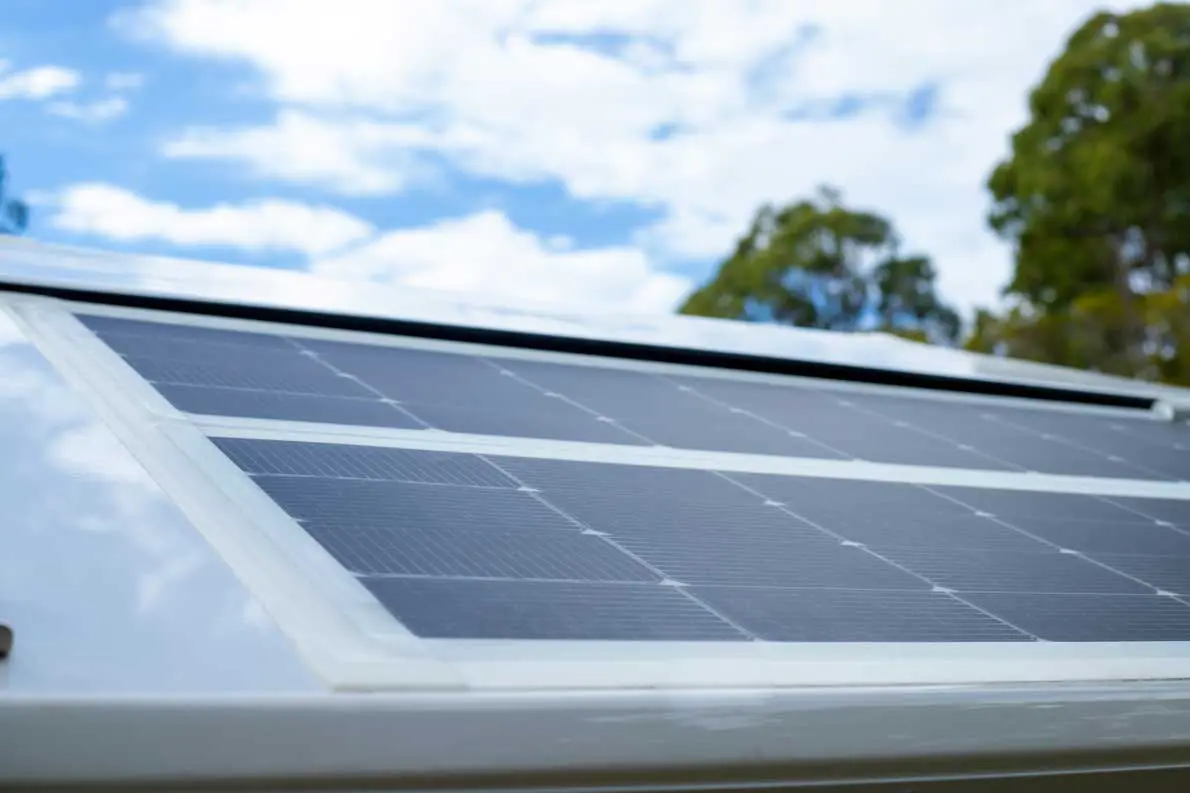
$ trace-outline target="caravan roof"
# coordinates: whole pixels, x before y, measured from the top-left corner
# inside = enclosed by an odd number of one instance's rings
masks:
[[[849,335],[676,316],[633,317],[591,308],[537,307],[267,270],[66,249],[6,238],[0,244],[0,539],[0,622],[12,629],[12,651],[0,664],[0,786],[100,784],[154,788],[667,787],[887,784],[896,791],[1011,777],[1040,784],[1095,770],[1119,784],[1184,785],[1190,742],[1190,425],[1153,408],[1187,403],[1187,390],[927,346],[880,334]]]

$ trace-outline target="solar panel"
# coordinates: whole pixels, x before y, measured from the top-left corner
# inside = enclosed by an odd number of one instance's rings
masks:
[[[602,365],[584,365],[316,339],[105,317],[79,317],[178,408],[192,413],[398,428],[433,428],[460,433],[735,452],[974,469],[1161,480],[1190,480],[1190,428],[1146,420],[1078,415],[1058,410],[950,401],[887,391],[841,390],[799,382],[767,383],[712,377],[672,376]]]
[[[739,624],[765,640],[779,642],[999,642],[1022,641],[1028,637],[1011,625],[983,613],[947,595],[928,592],[822,589],[772,589],[709,587],[695,589],[696,596],[733,617]]]
[[[413,632],[426,638],[592,640],[742,641],[747,635],[721,620],[683,593],[664,587],[629,586],[587,582],[440,580],[386,578],[364,580],[367,588]]]
[[[1190,596],[1190,534],[1142,513],[1146,498],[1122,506],[1093,496],[728,473],[659,467],[244,438],[214,438],[215,444],[416,635],[433,638],[768,641],[781,642],[1190,641],[1190,606],[1174,596]],[[1162,500],[1155,511],[1183,514]]]
[[[716,471],[711,457],[700,469],[312,442],[214,437],[213,442],[315,541],[414,634],[426,638],[769,642],[891,642],[1190,641],[1190,500],[1185,501]],[[1112,414],[1098,415],[993,402],[932,399],[912,392],[657,372],[608,364],[423,349],[109,317],[79,318],[173,405],[187,413],[411,430],[433,429],[473,435],[904,464],[1014,474],[1028,472],[1162,481],[1190,476],[1190,428]]]
[[[1061,642],[1124,642],[1185,641],[1190,634],[1190,609],[1183,603],[1167,597],[1150,595],[1116,596],[1079,593],[1043,594],[1020,592],[970,593],[964,597],[972,603],[1050,641]]]

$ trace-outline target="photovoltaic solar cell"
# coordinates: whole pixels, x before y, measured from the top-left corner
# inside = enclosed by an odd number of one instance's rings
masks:
[[[1088,495],[922,487],[908,484],[792,477],[280,441],[218,438],[214,442],[416,635],[438,638],[917,642],[1048,641],[1190,641],[1190,561],[1183,527],[1145,514],[1146,498],[1119,505]],[[1153,501],[1156,513],[1183,516],[1177,502]]]
[[[391,525],[320,519],[303,524],[304,528],[347,568],[360,576],[385,576],[480,579],[631,582],[658,580],[647,568],[596,537],[572,532],[500,531],[449,524],[426,531],[411,519],[407,527],[396,528]]]
[[[725,613],[731,614],[738,623],[761,639],[777,642],[996,642],[1025,640],[1029,637],[1017,629],[941,593],[921,592],[823,589],[769,589],[714,587],[699,587],[694,590],[695,595]]]
[[[965,598],[976,605],[998,615],[1013,624],[1055,642],[1110,642],[1185,641],[1190,637],[1190,609],[1182,602],[1167,597],[1152,595],[1115,596],[1077,593],[1051,594],[994,592],[965,594]]]
[[[1120,520],[1116,522],[1104,520],[1066,520],[1019,517],[1012,518],[1012,525],[1034,537],[1039,538],[1061,548],[1096,554],[1116,553],[1190,557],[1190,536],[1136,516],[1134,520]]]
[[[350,379],[344,378],[324,369],[294,353],[270,353],[266,355],[230,356],[222,361],[182,362],[153,358],[129,358],[125,359],[149,382],[176,385],[205,386],[217,388],[360,398],[369,396],[366,389]]]
[[[1190,501],[1185,501],[1162,499],[1140,499],[1114,498],[1106,500],[1130,513],[1150,518],[1156,521],[1183,526],[1183,528],[1190,527]]]
[[[1141,594],[1152,592],[1151,588],[1079,556],[1063,553],[1041,546],[1031,552],[1004,551],[906,546],[891,546],[879,549],[882,556],[918,573],[939,586],[961,592],[1055,592],[1119,594]]]
[[[599,365],[564,364],[509,357],[474,355],[81,315],[84,322],[180,409],[195,413],[385,427],[430,428],[463,433],[736,452],[990,470],[1145,479],[1190,480],[1190,427],[1136,418],[1085,415],[1059,410],[932,398],[884,389],[841,389],[791,380],[780,384],[719,377],[671,376]],[[271,395],[253,401],[226,391]]]
[[[1107,498],[1086,495],[735,473],[287,441],[215,439],[216,444],[316,541],[416,635],[437,638],[561,639],[817,642],[1187,641],[1190,633],[1190,501]],[[106,317],[79,317],[179,410],[199,414],[561,440],[1008,471],[1149,479],[1190,479],[1190,427],[1113,414],[1101,416],[991,402],[931,399],[905,392],[656,373],[605,366],[456,353]]]
[[[415,634],[429,638],[582,640],[586,639],[619,640],[745,641],[747,635],[720,619],[676,589],[659,586],[631,586],[592,582],[478,581],[455,581],[389,578],[363,578],[366,587]]]
[[[973,449],[965,449],[953,440],[925,431],[920,427],[894,421],[861,407],[854,393],[804,388],[791,388],[780,385],[706,378],[684,377],[673,379],[681,385],[724,405],[735,407],[773,426],[797,432],[836,452],[839,457],[901,464],[1011,470],[1010,465]]]
[[[295,393],[159,383],[155,387],[172,405],[185,412],[249,418],[344,424],[363,426],[411,429],[423,429],[424,424],[389,404],[369,398],[348,399],[317,394]]]

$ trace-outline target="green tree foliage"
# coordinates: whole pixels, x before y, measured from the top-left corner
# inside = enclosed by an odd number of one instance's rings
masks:
[[[880,329],[924,340],[947,342],[955,340],[962,325],[956,312],[941,301],[935,292],[935,271],[929,259],[923,256],[901,256],[898,236],[888,220],[876,214],[843,207],[839,192],[824,186],[813,199],[796,202],[780,208],[762,206],[732,253],[709,281],[690,296],[681,309],[681,313],[756,321],[771,321],[805,327],[842,331]]]
[[[29,208],[23,201],[9,197],[7,191],[7,172],[3,156],[0,156],[0,234],[20,234],[27,228],[29,217]]]
[[[995,203],[988,219],[994,229],[1015,245],[1016,267],[1007,291],[1019,304],[1004,317],[979,316],[968,346],[974,349],[995,349],[1010,355],[1140,377],[1187,380],[1185,276],[1190,272],[1190,4],[1162,4],[1127,14],[1098,13],[1079,28],[1029,97],[1030,121],[1013,136],[1010,156],[996,167],[987,182]]]
[[[1132,305],[1133,317],[1126,316],[1117,294],[1111,289],[1084,292],[1062,311],[1044,311],[1021,304],[999,317],[983,310],[977,313],[972,332],[964,346],[974,351],[1090,369],[1110,374],[1186,384],[1190,381],[1190,276],[1182,276],[1168,289],[1151,291],[1136,295]],[[1126,339],[1134,317],[1143,326],[1145,337],[1139,361],[1129,354]]]

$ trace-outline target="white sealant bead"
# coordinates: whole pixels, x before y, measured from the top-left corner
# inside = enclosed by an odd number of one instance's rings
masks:
[[[1180,401],[1158,400],[1152,407],[1153,412],[1162,419],[1173,422],[1176,421],[1186,421],[1190,420],[1190,401]]]

